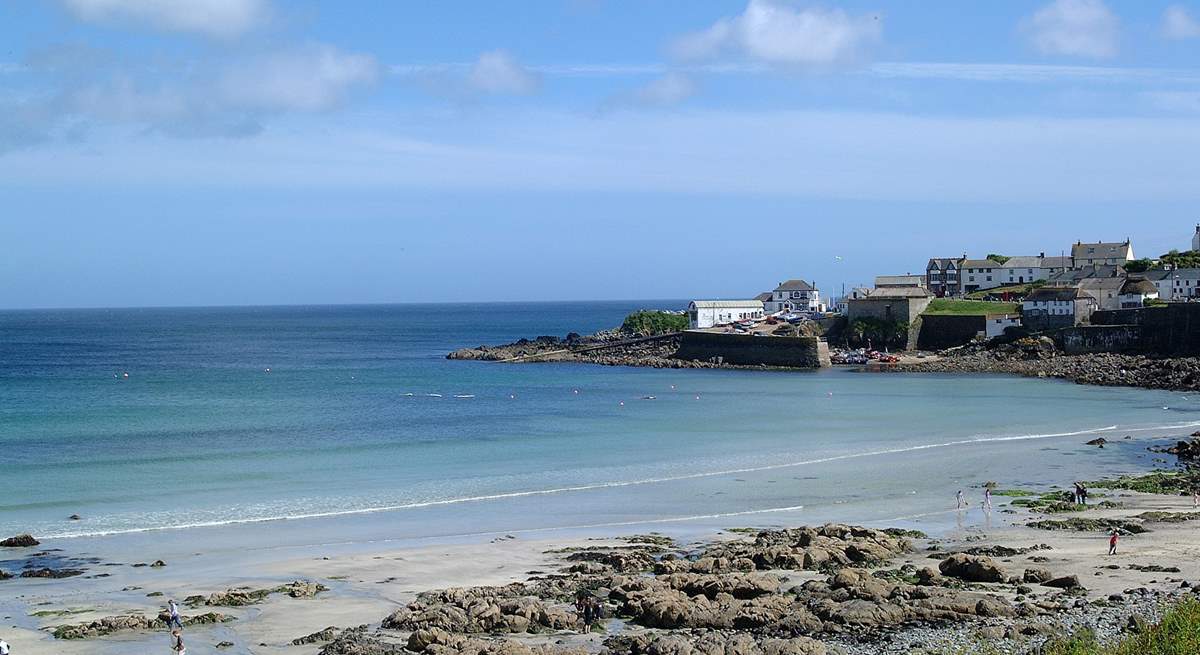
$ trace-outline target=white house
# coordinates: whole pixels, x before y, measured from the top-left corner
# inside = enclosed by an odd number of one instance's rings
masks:
[[[1002,264],[1000,270],[1001,283],[1005,285],[1025,284],[1044,279],[1049,276],[1043,270],[1042,262],[1043,256],[1013,256]]]
[[[985,316],[985,336],[989,339],[1003,335],[1006,328],[1011,327],[1017,327],[1021,325],[1021,316],[1018,314],[997,314]]]
[[[1022,323],[1033,330],[1043,330],[1064,327],[1071,327],[1090,319],[1091,313],[1098,308],[1098,301],[1086,292],[1076,288],[1061,288],[1043,287],[1033,291],[1024,299],[1022,307]]]
[[[762,302],[758,300],[695,300],[688,305],[689,328],[694,329],[702,329],[738,321],[753,319],[760,319],[764,317],[764,307]]]
[[[1154,283],[1158,291],[1158,298],[1167,301],[1184,301],[1193,300],[1200,297],[1200,269],[1154,269],[1138,275]]]
[[[1056,274],[1072,268],[1072,261],[1070,257],[1062,256],[1047,257],[1044,252],[1036,256],[1014,256],[1007,259],[1001,266],[1000,274],[1002,284],[1009,285],[1026,284],[1046,279]]]
[[[967,293],[1002,286],[1004,282],[1002,263],[989,259],[967,259],[962,261],[960,270],[963,292]]]
[[[1127,278],[1119,291],[1119,298],[1120,308],[1125,309],[1143,307],[1146,300],[1159,298],[1157,286],[1145,278]]]
[[[816,287],[803,280],[793,279],[780,283],[772,292],[772,300],[764,304],[767,313],[799,311],[809,311],[816,312],[823,311],[824,307],[821,303],[819,291]]]

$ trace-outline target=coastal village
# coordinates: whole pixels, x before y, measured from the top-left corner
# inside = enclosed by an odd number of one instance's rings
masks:
[[[1094,325],[1120,326],[1137,319],[1127,311],[1197,302],[1200,298],[1200,228],[1197,224],[1187,251],[1174,250],[1155,258],[1139,258],[1129,237],[1120,241],[1074,242],[1060,255],[1005,255],[929,257],[921,274],[877,274],[872,287],[855,287],[830,301],[813,282],[794,278],[779,283],[775,288],[747,299],[693,300],[687,307],[688,330],[757,336],[821,336],[835,346],[834,363],[859,363],[867,357],[895,362],[888,350],[937,350],[985,340],[1020,337]]]

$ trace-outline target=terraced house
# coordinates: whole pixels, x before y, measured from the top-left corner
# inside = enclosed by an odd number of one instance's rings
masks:
[[[964,259],[961,264],[960,273],[962,289],[965,294],[981,290],[998,287],[1004,285],[1003,266],[999,261],[989,259]]]
[[[926,270],[926,287],[934,296],[941,297],[956,296],[961,295],[963,291],[961,275],[962,264],[966,260],[965,256],[954,258],[929,258]]]

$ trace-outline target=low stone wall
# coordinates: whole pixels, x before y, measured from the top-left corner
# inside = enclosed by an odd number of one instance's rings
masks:
[[[977,334],[986,330],[986,317],[982,315],[934,315],[926,314],[921,316],[921,323],[917,338],[917,348],[924,350],[939,350],[962,345],[970,342]]]
[[[1058,348],[1069,354],[1084,354],[1106,352],[1118,353],[1139,351],[1143,349],[1143,332],[1141,327],[1136,325],[1089,325],[1061,329],[1049,334]]]
[[[828,345],[817,337],[757,337],[750,335],[686,331],[683,335],[675,358],[738,365],[762,365],[801,368],[815,368],[830,366]]]

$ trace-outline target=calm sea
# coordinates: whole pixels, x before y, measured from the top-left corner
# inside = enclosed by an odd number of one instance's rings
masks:
[[[1148,467],[1147,441],[1191,432],[1200,422],[1200,399],[1177,393],[1094,387],[1000,376],[879,375],[843,370],[788,372],[661,370],[558,364],[507,365],[444,360],[453,348],[616,326],[627,312],[642,307],[682,308],[681,301],[631,302],[91,310],[0,312],[0,536],[28,531],[43,537],[92,536],[305,518],[342,524],[351,517],[374,537],[408,538],[541,528],[680,523],[748,525],[828,519],[879,521],[937,515],[953,502],[954,491],[993,479],[1005,484],[1068,484],[1075,479]],[[1096,435],[1117,442],[1102,450],[1081,445]]]

